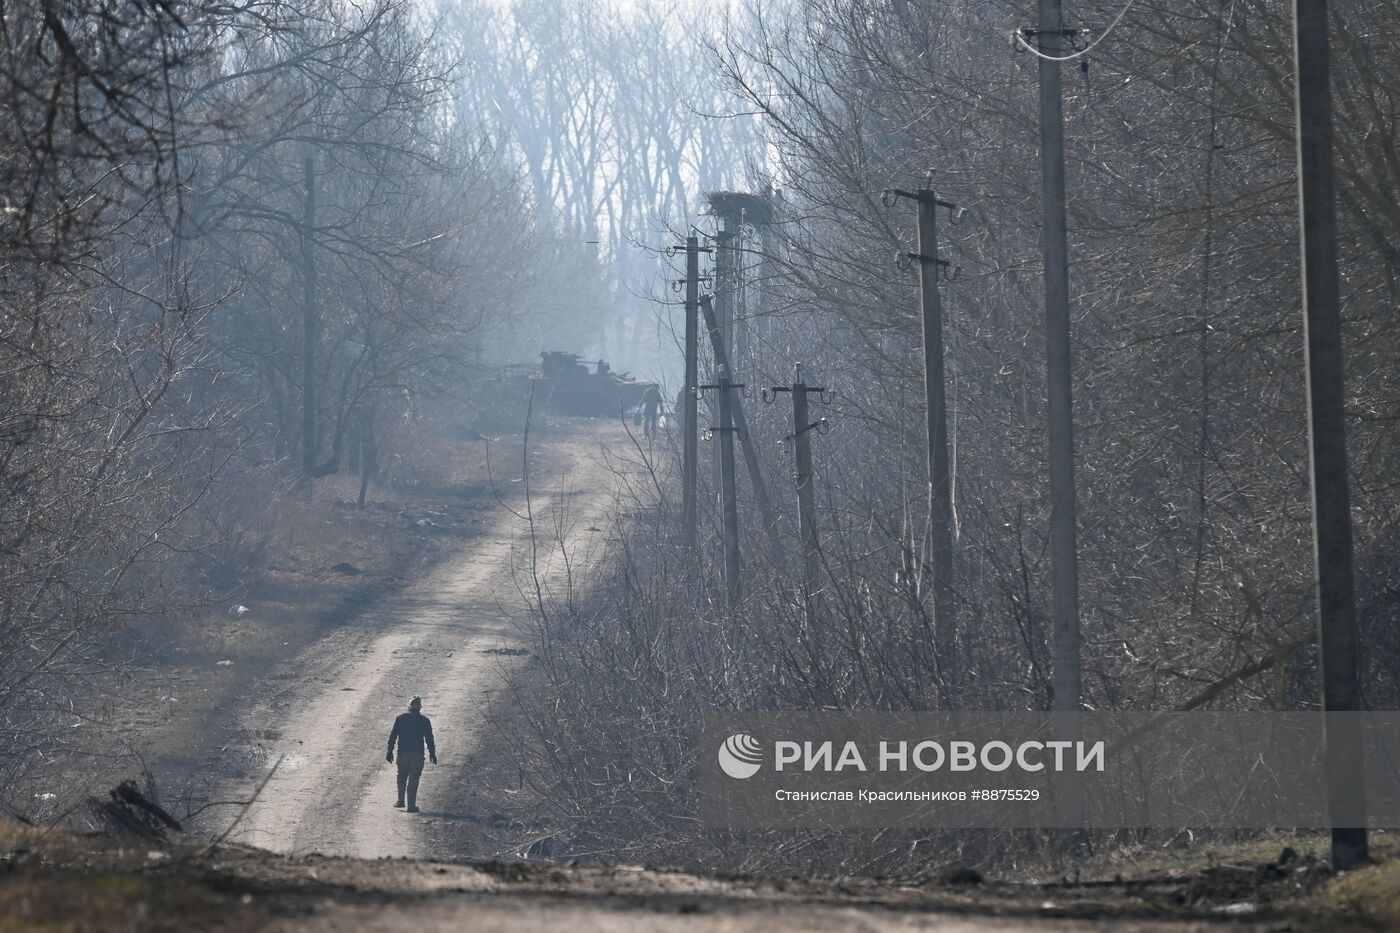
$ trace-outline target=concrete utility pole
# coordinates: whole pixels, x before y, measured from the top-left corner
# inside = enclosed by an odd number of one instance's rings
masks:
[[[741,597],[739,533],[737,503],[736,465],[734,453],[733,436],[736,430],[733,417],[733,403],[731,392],[745,386],[731,381],[727,367],[721,365],[717,367],[718,383],[699,387],[718,392],[719,425],[711,428],[712,435],[718,435],[720,450],[721,481],[720,485],[725,555],[725,577],[728,608],[732,619],[737,618]]]
[[[950,449],[947,422],[943,327],[939,285],[940,269],[950,265],[938,257],[936,214],[940,207],[955,210],[957,205],[938,199],[927,184],[916,192],[894,189],[885,192],[886,204],[890,195],[916,200],[918,222],[918,250],[908,257],[917,263],[919,274],[926,409],[927,470],[931,532],[936,649],[946,676],[951,669],[951,657],[956,635],[953,589],[953,521]]]
[[[1054,711],[1079,712],[1082,702],[1081,644],[1078,599],[1077,543],[1072,406],[1072,379],[1069,300],[1069,267],[1067,239],[1061,61],[1051,59],[1065,55],[1061,0],[1039,0],[1039,22],[1033,46],[1039,49],[1039,99],[1042,172],[1043,240],[1047,351],[1047,387],[1049,418],[1050,538],[1052,589]]]
[[[795,381],[791,388],[793,400],[793,436],[795,447],[795,479],[798,491],[799,507],[798,514],[800,535],[803,547],[804,590],[810,608],[820,587],[820,544],[816,520],[811,443],[811,432],[818,424],[809,421],[808,387],[802,380],[800,363],[795,369]]]
[[[314,259],[315,206],[315,184],[312,158],[306,157],[303,164],[304,184],[304,208],[302,230],[303,294],[303,366],[302,459],[303,471],[308,475],[314,475],[316,468],[316,439],[315,400],[317,333],[316,294],[316,273]]]
[[[1323,704],[1326,713],[1348,713],[1362,710],[1354,600],[1353,553],[1344,403],[1345,393],[1337,253],[1327,0],[1294,0],[1301,250],[1307,381]],[[1365,813],[1364,751],[1357,717],[1327,715],[1324,728],[1332,865],[1340,871],[1365,863],[1368,853]]]
[[[685,296],[685,370],[683,400],[684,410],[682,417],[684,426],[683,451],[683,526],[684,540],[687,547],[695,547],[697,535],[698,423],[697,387],[698,383],[698,317],[699,249],[697,236],[687,236],[685,247],[686,263]]]
[[[954,205],[938,200],[926,186],[917,193],[918,219],[918,255],[925,382],[927,455],[934,578],[935,631],[939,656],[946,661],[951,658],[955,636],[953,597],[953,519],[945,383],[943,325],[939,288],[939,265],[935,214],[941,205],[952,209]]]
[[[741,233],[746,223],[762,228],[773,221],[773,206],[769,198],[747,192],[717,191],[708,194],[709,206],[719,220],[714,269],[714,299],[725,344],[730,351],[730,374],[735,380],[743,378],[742,366],[745,361],[743,350],[747,345],[748,320],[740,320],[740,271],[743,257],[740,251]]]
[[[736,306],[735,243],[738,218],[727,214],[721,214],[719,218],[719,228],[716,234],[714,250],[712,296],[718,318],[721,335],[727,348],[735,347]]]
[[[739,434],[741,446],[754,496],[765,530],[768,541],[770,558],[775,568],[780,569],[786,565],[777,526],[777,519],[769,497],[754,444],[741,403],[735,399],[732,415]],[[729,355],[719,328],[719,324],[710,296],[702,296],[699,302],[711,338],[713,354],[716,368],[731,372]]]
[[[721,216],[720,227],[715,236],[711,269],[711,296],[714,314],[706,319],[712,344],[725,347],[732,346],[732,298],[729,273],[732,260],[732,235],[728,230],[728,219]],[[711,482],[714,488],[719,489],[722,474],[718,458],[712,455],[711,460],[712,475]],[[722,360],[717,352],[713,360],[713,367],[728,366],[728,359]],[[711,414],[717,416],[717,410],[711,406]]]
[[[813,483],[813,470],[810,433],[814,430],[824,431],[825,420],[810,421],[808,393],[826,391],[823,387],[806,385],[802,380],[802,364],[796,364],[794,382],[791,386],[776,386],[771,389],[773,395],[784,392],[791,392],[793,402],[793,433],[787,437],[795,443],[795,467],[794,480],[797,487],[799,504],[798,513],[799,531],[803,546],[804,598],[809,617],[816,612],[821,586],[821,555]]]
[[[1050,508],[1050,546],[1052,595],[1054,716],[1061,739],[1078,738],[1082,705],[1081,635],[1079,617],[1072,400],[1072,359],[1070,333],[1069,288],[1061,66],[1066,61],[1065,40],[1070,38],[1071,52],[1078,30],[1064,30],[1061,0],[1039,0],[1038,27],[1022,29],[1019,40],[1038,57],[1043,226],[1043,245],[1046,316]],[[1062,827],[1070,831],[1067,841],[1075,848],[1084,845],[1086,800],[1082,782],[1067,787],[1057,804]]]
[[[731,307],[732,325],[732,340],[729,344],[735,362],[743,372],[751,362],[750,333],[753,326],[746,265],[746,257],[750,250],[749,237],[745,216],[742,210],[733,228],[731,276],[733,283],[733,298]]]

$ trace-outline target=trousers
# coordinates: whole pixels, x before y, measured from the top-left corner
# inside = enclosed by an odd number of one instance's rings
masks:
[[[398,802],[404,804],[406,795],[407,806],[411,808],[416,806],[416,796],[424,764],[423,759],[413,760],[406,760],[401,756],[398,760],[397,780]]]

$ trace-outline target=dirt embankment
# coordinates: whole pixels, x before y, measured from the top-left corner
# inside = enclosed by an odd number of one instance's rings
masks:
[[[0,930],[151,931],[201,929],[235,931],[527,931],[566,928],[579,931],[876,931],[935,930],[956,933],[1005,931],[1380,930],[1396,928],[1400,862],[1393,860],[1336,879],[1307,857],[1250,864],[1219,860],[1186,871],[1171,869],[1134,879],[1033,884],[978,879],[967,873],[921,884],[856,881],[753,879],[671,872],[638,867],[329,858],[315,855],[285,856],[244,848],[176,849],[152,842],[138,845],[0,825]]]

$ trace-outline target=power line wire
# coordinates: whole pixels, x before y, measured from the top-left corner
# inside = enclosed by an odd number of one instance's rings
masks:
[[[1083,49],[1064,56],[1057,56],[1047,55],[1027,42],[1021,31],[1013,32],[1014,39],[1028,51],[1039,58],[1049,61],[1062,62],[1074,60],[1086,55],[1111,34],[1137,0],[1129,0],[1110,23],[1106,30],[1097,38]]]

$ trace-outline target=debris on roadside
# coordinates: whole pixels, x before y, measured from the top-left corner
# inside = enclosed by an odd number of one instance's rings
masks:
[[[983,884],[984,879],[982,874],[972,867],[960,866],[951,869],[945,872],[941,879],[944,884],[952,886],[966,886]]]
[[[108,792],[107,799],[89,797],[88,806],[94,818],[110,834],[152,840],[164,840],[168,831],[183,832],[182,825],[153,799],[154,789],[149,784],[144,792],[133,780],[125,780]]]

